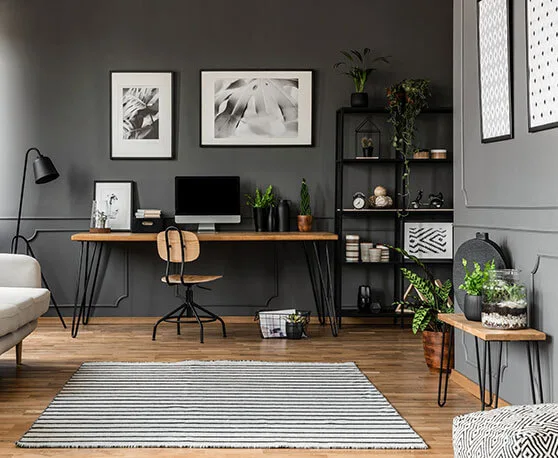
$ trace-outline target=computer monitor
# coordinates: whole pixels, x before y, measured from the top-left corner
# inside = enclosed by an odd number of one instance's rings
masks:
[[[236,176],[183,176],[175,178],[175,223],[180,224],[198,224],[198,232],[215,232],[215,223],[240,223],[241,219],[240,212],[240,178]]]

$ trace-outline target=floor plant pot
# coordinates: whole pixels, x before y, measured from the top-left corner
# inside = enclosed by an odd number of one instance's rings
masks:
[[[351,94],[351,107],[368,107],[368,94],[363,92],[356,92]]]
[[[286,325],[286,335],[288,339],[300,339],[303,337],[304,331],[304,323],[293,323],[287,322]]]
[[[440,370],[442,340],[443,334],[442,332],[428,331],[422,331],[422,338],[425,361],[428,367],[432,370]],[[443,365],[444,371],[447,366],[449,349],[449,332],[445,333],[444,350],[444,354]],[[454,366],[453,353],[450,363],[450,371]]]
[[[481,322],[482,306],[482,296],[478,295],[472,295],[466,294],[465,296],[463,310],[466,318],[471,321]]]
[[[256,232],[267,232],[269,214],[268,216],[268,208],[259,208],[253,207],[253,214],[255,229]]]
[[[310,232],[312,229],[312,223],[313,217],[309,215],[298,215],[297,218],[297,222],[298,230],[301,232]]]

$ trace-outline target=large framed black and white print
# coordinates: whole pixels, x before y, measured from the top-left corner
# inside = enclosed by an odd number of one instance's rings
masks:
[[[478,42],[478,56],[480,87],[481,139],[483,143],[505,140],[513,138],[512,74],[510,26],[510,0],[477,0]]]
[[[420,259],[453,259],[453,223],[445,222],[406,222],[404,225],[404,248],[407,253]]]
[[[308,146],[312,144],[312,99],[313,71],[256,71],[201,71],[201,146]]]
[[[526,4],[528,87],[529,131],[531,132],[558,127],[558,0],[526,0]]]
[[[173,77],[172,72],[111,72],[111,159],[172,159],[174,147]]]

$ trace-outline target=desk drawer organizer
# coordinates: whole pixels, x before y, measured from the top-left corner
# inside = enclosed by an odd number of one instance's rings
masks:
[[[286,310],[262,311],[256,312],[254,321],[259,321],[260,327],[260,331],[262,338],[287,338],[287,333],[286,329],[287,325],[287,317],[292,314],[299,314],[305,316],[304,335],[307,336],[307,329],[310,319],[310,311],[302,311],[294,309],[288,309]]]
[[[132,229],[132,233],[158,233],[164,230],[163,218],[133,218]]]

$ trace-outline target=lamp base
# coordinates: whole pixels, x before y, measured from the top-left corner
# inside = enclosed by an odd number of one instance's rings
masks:
[[[111,231],[111,229],[109,228],[90,228],[89,231],[91,233],[99,233],[103,234],[106,233],[110,233]]]

